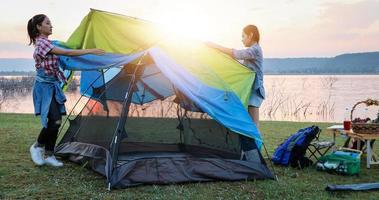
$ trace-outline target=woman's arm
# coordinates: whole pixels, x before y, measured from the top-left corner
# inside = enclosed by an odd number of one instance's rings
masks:
[[[234,57],[233,54],[233,50],[231,48],[227,48],[220,45],[216,44],[212,42],[206,42],[205,44],[209,47],[214,48],[212,49],[216,49],[232,57]]]
[[[49,52],[56,55],[77,56],[78,56],[86,54],[91,54],[100,55],[106,53],[102,50],[100,49],[83,49],[77,50],[69,49],[65,49],[57,47],[55,47]]]

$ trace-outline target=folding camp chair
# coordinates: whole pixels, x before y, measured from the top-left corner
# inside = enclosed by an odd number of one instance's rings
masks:
[[[309,159],[313,159],[311,158],[313,157],[318,161],[320,157],[326,154],[335,144],[335,141],[321,140],[319,138],[321,131],[321,129],[320,129],[316,136],[316,138],[310,144],[307,149],[309,153]]]

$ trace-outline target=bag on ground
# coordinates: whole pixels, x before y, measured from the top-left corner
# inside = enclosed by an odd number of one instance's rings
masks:
[[[272,159],[273,163],[279,165],[287,166],[291,165],[292,167],[303,168],[312,165],[313,163],[309,158],[305,157],[306,151],[312,140],[318,135],[321,130],[318,126],[311,126],[299,130],[288,138],[281,144],[277,148],[274,153]]]

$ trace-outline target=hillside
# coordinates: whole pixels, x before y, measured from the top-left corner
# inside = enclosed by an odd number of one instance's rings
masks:
[[[329,58],[268,58],[264,60],[264,70],[265,74],[379,74],[379,52],[369,52],[367,53],[361,53],[343,54],[335,57]]]
[[[10,58],[0,58],[0,72],[13,72],[11,71],[18,72],[25,72],[34,71],[34,61],[33,59],[19,58],[14,58],[16,59]]]

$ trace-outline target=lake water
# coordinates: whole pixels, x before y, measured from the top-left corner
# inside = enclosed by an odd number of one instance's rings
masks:
[[[374,99],[379,99],[379,75],[265,75],[266,98],[260,110],[261,120],[275,120],[298,121],[331,122],[342,122],[344,117],[345,109],[347,106],[350,110],[354,104],[358,102],[369,98]],[[12,98],[6,99],[3,103],[0,95],[0,104],[1,102],[0,112],[23,113],[33,113],[33,105],[30,91],[25,93],[16,95]],[[374,118],[379,111],[379,107],[375,106],[370,107],[366,110],[364,104],[357,107],[354,113],[354,117],[367,117]],[[80,96],[77,90],[76,92],[66,93],[67,99],[66,107],[70,110]]]
[[[343,121],[345,110],[347,108],[351,109],[354,104],[358,102],[369,98],[379,100],[379,75],[298,75],[290,76],[265,76],[265,85],[267,93],[267,97],[262,106],[261,114],[265,120],[279,120],[302,121],[318,121],[339,122]],[[355,117],[375,117],[378,112],[379,108],[374,106],[368,108],[364,105],[360,104],[353,113]]]

